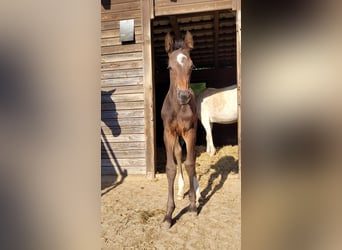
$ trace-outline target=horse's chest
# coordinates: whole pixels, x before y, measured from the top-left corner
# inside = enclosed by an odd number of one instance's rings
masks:
[[[168,106],[168,102],[164,102],[162,109],[161,115],[163,120],[164,126],[164,128],[166,128],[172,133],[179,134],[177,135],[182,135],[192,128],[196,127],[195,126],[195,122],[197,122],[197,114],[192,111],[197,109],[191,109],[190,105],[184,105],[179,108],[176,108],[170,105]]]
[[[176,129],[179,134],[181,134],[185,132],[194,127],[195,118],[194,120],[195,113],[194,115],[190,108],[184,108],[184,109],[179,112],[178,112],[175,122]]]
[[[170,124],[170,129],[176,133],[180,135],[181,135],[185,132],[194,127],[194,121],[195,120],[191,119],[186,118],[185,120],[183,116],[177,115],[175,118],[170,121],[169,126]]]
[[[177,134],[181,134],[185,132],[191,128],[193,127],[193,122],[179,118],[175,122],[175,130],[179,133]]]

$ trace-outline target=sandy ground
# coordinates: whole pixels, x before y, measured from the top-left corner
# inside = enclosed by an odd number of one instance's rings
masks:
[[[199,204],[197,217],[187,213],[189,201],[187,194],[182,201],[175,199],[176,208],[173,214],[173,226],[169,229],[164,229],[161,225],[166,211],[167,191],[167,179],[165,173],[157,173],[155,180],[149,180],[143,176],[128,176],[121,182],[113,182],[113,177],[107,176],[102,176],[101,214],[101,231],[102,249],[241,249],[241,182],[237,174],[238,146],[227,146],[219,148],[215,156],[211,157],[205,152],[205,147],[196,147],[196,168],[203,200]],[[188,179],[185,173],[185,191],[188,191]]]

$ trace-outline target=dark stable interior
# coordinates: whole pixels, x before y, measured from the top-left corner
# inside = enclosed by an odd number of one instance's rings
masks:
[[[164,148],[163,135],[163,126],[160,113],[164,98],[169,88],[169,72],[167,68],[168,57],[165,51],[164,42],[165,35],[169,32],[176,38],[183,38],[187,30],[192,33],[194,41],[194,48],[191,52],[191,58],[196,68],[192,71],[191,80],[191,84],[196,87],[196,83],[206,87],[219,88],[225,87],[236,83],[236,42],[235,19],[235,13],[230,10],[224,10],[213,12],[197,13],[180,15],[155,17],[152,23],[153,55],[155,95],[156,129],[156,144],[158,151]],[[237,123],[233,124],[214,124],[212,132],[215,146],[232,145],[237,145]],[[205,132],[200,121],[198,121],[198,128],[196,145],[206,145]],[[163,164],[158,159],[157,155],[157,165]]]

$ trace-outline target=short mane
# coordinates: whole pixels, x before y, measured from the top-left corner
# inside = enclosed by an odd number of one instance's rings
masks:
[[[176,50],[180,48],[184,49],[185,48],[185,44],[183,40],[176,40],[173,45],[173,49]]]

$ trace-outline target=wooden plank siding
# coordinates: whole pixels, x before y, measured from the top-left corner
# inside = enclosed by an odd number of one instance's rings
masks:
[[[213,11],[225,9],[232,9],[233,3],[236,0],[178,0],[175,2],[168,0],[155,0],[155,15],[157,16],[170,15],[190,13],[200,12]]]
[[[142,27],[142,13],[141,0],[117,0],[113,1],[102,1],[101,14],[101,174],[119,174],[126,170],[128,174],[146,174],[146,150],[145,127],[145,114],[144,107],[145,103],[144,82],[144,68],[143,47],[144,45]],[[130,44],[122,44],[120,40],[120,29],[119,20],[134,19],[135,42]]]

